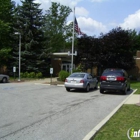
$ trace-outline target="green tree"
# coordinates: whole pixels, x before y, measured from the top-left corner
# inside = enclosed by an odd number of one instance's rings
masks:
[[[76,49],[78,53],[76,58],[75,59],[75,63],[77,64],[81,63],[83,68],[85,69],[83,70],[86,70],[95,66],[97,66],[98,62],[98,58],[100,51],[98,45],[99,45],[98,40],[99,39],[94,37],[88,36],[84,36],[80,38],[78,38],[77,42],[78,42],[76,46]]]
[[[132,45],[132,41],[130,35],[130,31],[128,30],[124,30],[119,27],[115,29],[113,29],[108,33],[104,35],[102,35],[100,39],[101,39],[101,46],[100,59],[99,64],[104,68],[112,67],[115,68],[122,68],[127,70],[132,68],[134,65],[133,52],[131,51],[133,46]]]
[[[14,2],[10,0],[4,0],[6,1],[0,0],[0,59],[1,57],[0,62],[0,67],[7,66],[8,66],[8,61],[10,57],[11,59],[10,51],[11,53],[12,47],[12,38],[11,34],[12,34],[13,16]]]
[[[21,71],[24,72],[28,71],[29,72],[41,72],[44,74],[46,74],[47,66],[47,51],[48,51],[44,45],[43,46],[44,37],[44,33],[42,29],[42,28],[44,24],[44,17],[42,11],[42,9],[39,9],[40,4],[36,3],[34,3],[34,0],[24,0],[26,1],[21,1],[22,5],[21,6],[17,6],[15,13],[15,21],[16,19],[15,28],[15,32],[19,32],[21,35]],[[17,59],[18,55],[18,46],[17,46],[14,51],[14,56],[16,60],[19,60]],[[16,65],[18,65],[18,61],[15,61],[16,63]],[[18,43],[18,37],[17,39],[17,45]]]
[[[45,44],[47,45],[45,46],[50,48],[50,52],[54,52],[58,51],[63,50],[66,48],[66,40],[68,43],[69,39],[69,36],[73,34],[68,34],[70,33],[69,30],[70,24],[69,26],[65,23],[67,23],[67,18],[71,11],[71,9],[70,8],[66,6],[60,5],[60,3],[58,3],[52,2],[52,5],[49,10],[46,11],[45,18],[45,25],[44,29],[46,41]]]
[[[129,33],[132,43],[131,52],[134,54],[132,55],[136,55],[137,50],[140,50],[140,32],[138,33],[134,30],[130,30]]]
[[[86,36],[82,37],[78,39],[77,47],[78,55],[75,60],[75,61],[77,64],[81,63],[83,68],[86,70],[96,66],[98,67],[98,74],[101,74],[101,72],[103,69],[111,67],[112,68],[122,68],[127,70],[132,68],[133,67],[135,63],[134,62],[133,55],[139,46],[139,39],[138,41],[139,35],[136,35],[134,31],[128,30],[124,30],[119,27],[120,28],[112,29],[109,33],[105,34],[100,34],[102,35],[98,38]]]

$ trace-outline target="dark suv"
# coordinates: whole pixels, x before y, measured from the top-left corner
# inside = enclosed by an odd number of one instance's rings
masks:
[[[100,93],[104,93],[104,91],[119,91],[123,93],[124,94],[128,93],[126,92],[130,90],[130,80],[128,75],[126,71],[122,69],[116,69],[110,68],[105,70],[104,70],[100,78]]]

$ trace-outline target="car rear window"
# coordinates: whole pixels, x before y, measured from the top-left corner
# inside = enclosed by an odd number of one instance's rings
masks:
[[[73,74],[68,77],[75,77],[80,78],[84,78],[85,74]]]
[[[107,72],[105,72],[101,75],[104,76],[123,76],[123,73],[121,72],[109,71]]]

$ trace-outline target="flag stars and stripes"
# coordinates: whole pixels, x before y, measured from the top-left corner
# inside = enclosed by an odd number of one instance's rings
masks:
[[[77,35],[84,35],[83,31],[82,33],[78,25],[78,23],[76,19],[76,17],[74,23],[74,27],[75,31],[79,34]]]

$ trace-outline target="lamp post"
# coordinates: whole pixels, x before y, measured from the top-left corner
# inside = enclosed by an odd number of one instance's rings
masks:
[[[69,50],[68,52],[68,56],[72,55],[70,56],[72,56],[71,67],[71,75],[73,71],[73,57],[74,55],[77,56],[77,52],[76,50],[74,54],[73,50],[72,48],[72,52],[71,54]]]
[[[14,33],[17,35],[19,35],[19,77],[18,81],[20,81],[20,77],[21,65],[21,33],[17,32]]]

